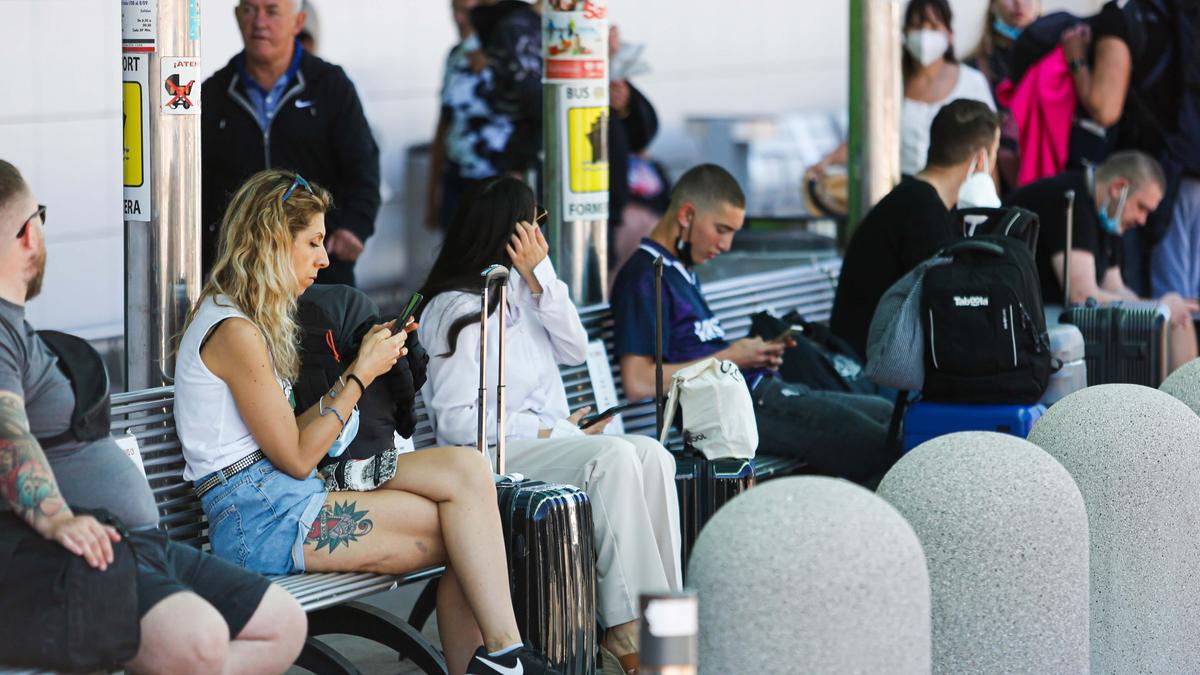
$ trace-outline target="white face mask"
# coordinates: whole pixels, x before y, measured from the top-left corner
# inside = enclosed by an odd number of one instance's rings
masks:
[[[975,208],[997,208],[1001,206],[1001,201],[997,194],[995,184],[991,176],[988,161],[984,160],[982,172],[975,172],[978,157],[972,163],[966,180],[962,185],[958,194],[958,200],[957,204],[960,209]]]
[[[949,48],[949,39],[946,33],[940,30],[930,29],[909,30],[905,36],[905,47],[911,56],[923,66],[928,66],[944,56]]]

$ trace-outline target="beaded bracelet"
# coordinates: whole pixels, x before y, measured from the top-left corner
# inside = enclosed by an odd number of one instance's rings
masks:
[[[339,421],[344,429],[346,425],[346,421],[334,406],[326,406],[324,402],[324,396],[322,396],[319,401],[319,416],[325,416],[328,412],[332,412]]]

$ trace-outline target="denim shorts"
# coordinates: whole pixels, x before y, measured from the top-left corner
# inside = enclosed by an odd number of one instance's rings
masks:
[[[303,480],[297,480],[280,471],[268,459],[264,458],[228,479],[224,479],[202,498],[202,506],[209,523],[209,536],[213,553],[244,568],[266,575],[280,575],[298,573],[305,571],[303,544],[327,497],[327,490],[315,472]],[[194,482],[197,487],[217,472]]]

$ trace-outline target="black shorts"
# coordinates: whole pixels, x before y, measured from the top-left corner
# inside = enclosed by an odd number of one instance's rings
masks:
[[[203,553],[192,547],[168,540],[160,530],[131,531],[129,538],[138,562],[138,575],[137,580],[139,617],[143,617],[159,602],[171,595],[182,592],[194,592],[214,607],[226,621],[232,638],[236,638],[256,611],[270,583],[265,577],[245,570],[215,556]]]

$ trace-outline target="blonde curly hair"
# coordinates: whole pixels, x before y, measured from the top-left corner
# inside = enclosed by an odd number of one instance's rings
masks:
[[[313,216],[327,212],[332,207],[332,198],[326,190],[314,184],[296,186],[284,203],[284,196],[299,177],[293,171],[267,170],[251,176],[235,193],[226,210],[221,226],[218,254],[210,275],[184,325],[185,332],[205,299],[224,296],[256,325],[263,335],[277,375],[288,381],[294,381],[299,371],[299,329],[295,319],[297,304],[295,294],[297,282],[292,263],[291,252],[294,237],[309,226]]]

